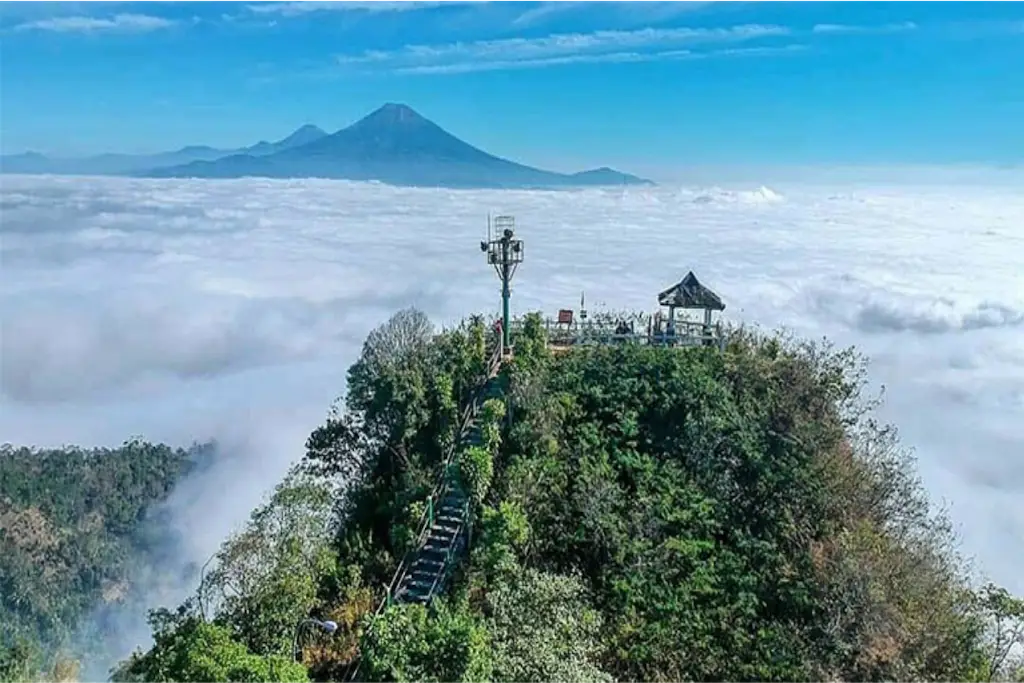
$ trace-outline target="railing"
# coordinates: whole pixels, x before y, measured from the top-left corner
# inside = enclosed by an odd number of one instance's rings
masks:
[[[427,594],[428,601],[433,595],[435,590],[450,574],[452,565],[452,561],[457,550],[457,545],[464,528],[468,527],[470,523],[469,518],[470,512],[469,501],[464,502],[462,520],[455,529],[454,533],[445,550],[445,562],[441,571],[436,574]]]
[[[499,337],[485,367],[485,375],[474,387],[466,406],[460,416],[458,433],[447,453],[436,484],[427,500],[427,507],[421,515],[419,531],[415,542],[410,550],[406,551],[390,582],[386,588],[386,593],[374,613],[374,619],[392,602],[395,589],[399,587],[412,559],[428,538],[433,525],[434,509],[438,502],[442,501],[450,486],[450,478],[448,474],[470,424],[479,409],[479,399],[488,381],[497,375],[502,361],[502,343]],[[447,573],[452,554],[452,546],[465,525],[464,521],[459,527],[446,553],[446,563],[442,571]],[[355,681],[361,669],[361,663],[356,665],[351,675],[346,680]],[[427,596],[431,595],[438,581],[436,577]]]
[[[657,346],[722,345],[723,339],[720,322],[708,325],[697,321],[677,319],[670,329],[667,319],[641,314],[631,314],[620,316],[602,316],[587,320],[562,323],[550,318],[543,321],[549,345],[559,347],[593,344],[636,344]],[[511,328],[514,333],[523,330],[524,320],[512,320]]]
[[[450,479],[447,475],[469,425],[479,408],[478,401],[479,396],[488,381],[495,376],[501,363],[501,345],[499,340],[494,351],[488,359],[485,377],[474,388],[470,398],[460,417],[458,433],[445,458],[435,486],[427,500],[427,506],[421,516],[419,532],[412,548],[404,556],[387,588],[387,593],[376,611],[375,615],[379,614],[394,596],[394,590],[400,583],[406,570],[410,558],[422,545],[428,536],[433,525],[433,512],[436,506],[444,497],[450,485]]]

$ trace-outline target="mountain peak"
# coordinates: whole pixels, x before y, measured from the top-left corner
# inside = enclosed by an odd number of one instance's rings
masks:
[[[318,127],[312,124],[305,124],[283,139],[271,144],[261,142],[257,147],[261,145],[266,148],[266,151],[279,151],[285,149],[297,147],[313,142],[329,135]]]
[[[325,131],[313,124],[308,123],[301,126],[292,133],[292,135],[301,134],[307,134],[328,135]]]
[[[390,126],[416,124],[427,122],[425,118],[407,105],[399,103],[386,103],[356,123],[356,126],[370,125],[379,126]]]

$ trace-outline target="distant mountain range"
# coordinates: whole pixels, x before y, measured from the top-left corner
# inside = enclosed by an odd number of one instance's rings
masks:
[[[34,153],[0,156],[0,173],[91,175],[123,175],[158,178],[232,178],[249,177],[375,180],[389,184],[409,186],[512,188],[653,185],[650,181],[605,167],[571,174],[546,171],[493,156],[453,136],[406,105],[388,103],[350,126],[330,134],[315,126],[306,124],[285,138],[274,143],[263,141],[241,149],[225,150],[204,146],[188,146],[176,151],[150,155],[107,154],[77,159],[57,159]]]
[[[328,135],[325,131],[313,125],[304,125],[282,140],[273,143],[262,141],[242,149],[218,149],[207,146],[189,146],[173,151],[148,155],[108,154],[79,158],[52,158],[33,152],[22,154],[0,156],[0,173],[86,175],[126,175],[146,173],[155,169],[178,166],[196,161],[211,161],[232,155],[245,154],[255,157],[272,154],[294,147],[303,145]]]

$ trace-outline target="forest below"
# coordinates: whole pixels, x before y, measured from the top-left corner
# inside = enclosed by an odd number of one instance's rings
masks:
[[[161,564],[161,555],[174,547],[174,539],[157,508],[182,478],[206,464],[213,445],[197,446],[187,450],[133,440],[116,449],[83,449],[72,447],[44,450],[0,445],[0,680],[27,678],[74,679],[81,660],[98,653],[104,641],[108,612],[130,601],[145,599],[135,592],[132,580],[140,569]]]
[[[866,393],[865,363],[854,351],[734,328],[724,351],[708,348],[597,347],[553,355],[537,315],[514,338],[515,355],[499,376],[504,398],[486,402],[483,446],[455,451],[461,410],[487,363],[488,328],[479,317],[438,333],[422,313],[405,309],[370,334],[348,376],[346,392],[306,442],[306,454],[238,533],[226,539],[192,599],[151,612],[154,642],[111,672],[116,681],[293,681],[358,679],[367,681],[890,680],[1024,681],[1024,601],[968,572],[947,519],[931,506],[895,430],[873,419],[878,401]],[[22,632],[47,639],[116,584],[139,541],[141,510],[161,499],[189,465],[185,452],[131,443],[120,458],[146,465],[95,467],[108,488],[97,490],[59,454],[3,451],[0,479],[3,608]],[[426,502],[450,451],[468,494],[471,540],[443,596],[429,604],[382,604],[392,573],[414,545]],[[0,674],[5,680],[59,676],[16,661],[9,647]],[[76,560],[55,566],[64,574],[32,574],[38,552]],[[298,628],[309,618],[337,623],[334,633]],[[55,554],[55,539],[88,549]],[[71,464],[90,459],[77,452],[63,455]]]

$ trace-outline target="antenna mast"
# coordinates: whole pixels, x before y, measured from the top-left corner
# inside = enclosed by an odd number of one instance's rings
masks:
[[[493,266],[502,284],[502,344],[505,349],[511,349],[510,336],[510,284],[518,265],[523,261],[524,250],[522,241],[514,238],[515,218],[507,215],[494,217],[494,225],[500,236],[493,240],[489,234],[488,241],[480,243],[481,250],[487,254],[487,262]],[[490,232],[490,215],[488,223]]]

